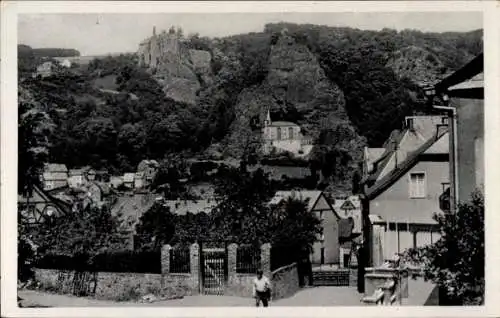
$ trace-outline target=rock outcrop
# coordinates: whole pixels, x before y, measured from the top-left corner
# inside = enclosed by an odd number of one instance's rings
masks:
[[[318,137],[321,130],[334,127],[340,124],[350,124],[345,109],[345,102],[343,94],[338,86],[328,80],[315,56],[305,45],[299,44],[289,34],[283,33],[277,41],[271,48],[268,64],[268,74],[264,81],[259,85],[247,88],[240,93],[235,110],[236,118],[226,140],[228,151],[237,156],[242,155],[237,152],[246,147],[244,143],[253,142],[260,139],[260,130],[251,127],[251,119],[258,117],[261,124],[264,120],[268,109],[272,112],[286,114],[295,113],[297,118],[293,120],[300,125],[305,134],[314,139]]]
[[[189,49],[181,35],[171,30],[172,31],[159,33],[158,36],[154,30],[153,36],[147,39],[140,44],[138,52],[139,58],[139,64],[149,68],[154,75],[154,78],[162,85],[166,96],[176,101],[182,102],[195,105],[197,93],[202,86],[211,84],[211,54],[207,51]]]

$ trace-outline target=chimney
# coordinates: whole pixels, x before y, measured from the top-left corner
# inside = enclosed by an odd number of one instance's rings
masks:
[[[412,117],[407,117],[406,120],[406,128],[410,130],[411,131],[415,130],[414,129],[414,118]]]

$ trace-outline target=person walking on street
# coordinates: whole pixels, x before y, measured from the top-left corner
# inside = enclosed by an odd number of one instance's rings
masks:
[[[264,307],[268,307],[268,303],[271,297],[271,284],[268,278],[262,274],[264,273],[260,268],[257,272],[257,277],[253,281],[253,296],[256,301],[256,307],[260,306],[261,301]]]

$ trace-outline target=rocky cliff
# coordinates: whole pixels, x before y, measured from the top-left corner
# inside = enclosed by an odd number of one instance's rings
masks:
[[[239,94],[238,101],[235,107],[235,118],[227,140],[228,151],[236,155],[252,140],[260,141],[260,129],[251,126],[251,118],[258,118],[258,122],[262,123],[268,110],[281,118],[274,118],[296,122],[301,126],[304,133],[314,139],[318,138],[321,130],[334,128],[339,125],[349,125],[349,121],[344,107],[345,103],[343,93],[337,85],[329,81],[315,56],[305,45],[299,44],[288,34],[282,34],[277,41],[271,48],[268,60],[267,76],[261,84],[246,88]]]
[[[211,81],[211,54],[209,51],[189,49],[185,40],[178,34],[174,32],[163,32],[157,36],[154,32],[152,37],[142,42],[139,49],[139,63],[149,69],[156,79],[162,86],[166,96],[176,101],[193,105],[196,104],[197,93],[203,85],[210,85]]]

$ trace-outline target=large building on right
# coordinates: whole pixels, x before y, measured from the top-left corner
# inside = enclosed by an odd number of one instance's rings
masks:
[[[452,213],[459,202],[468,201],[474,191],[478,190],[484,193],[484,77],[483,73],[484,67],[483,54],[480,54],[466,65],[437,84],[428,93],[433,97],[433,101],[439,100],[441,105],[433,107],[448,112],[450,116],[452,136],[450,140],[450,176],[451,184],[449,196],[444,199],[449,200],[449,209]]]

